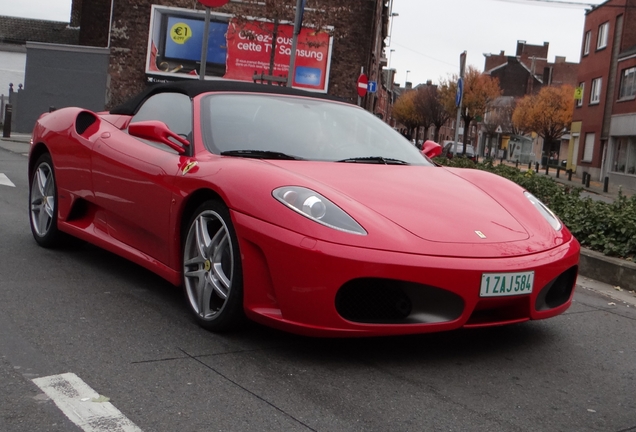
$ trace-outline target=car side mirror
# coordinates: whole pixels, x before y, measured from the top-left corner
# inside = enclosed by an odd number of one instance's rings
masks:
[[[426,156],[432,159],[433,158],[440,155],[442,152],[442,146],[434,141],[428,140],[423,143],[421,152]]]
[[[190,145],[189,141],[170,130],[168,126],[164,122],[152,120],[131,123],[128,128],[129,135],[139,138],[162,143],[177,151],[180,154],[185,153],[185,148]]]

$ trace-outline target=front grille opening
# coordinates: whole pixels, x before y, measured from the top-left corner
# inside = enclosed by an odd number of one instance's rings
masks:
[[[552,309],[560,306],[566,303],[570,298],[575,285],[576,279],[578,272],[578,266],[574,266],[564,272],[545,286],[541,291],[537,297],[535,308],[537,311]]]
[[[434,323],[451,321],[460,317],[463,311],[464,305],[463,299],[456,294],[434,287],[396,280],[376,278],[360,278],[348,282],[341,287],[336,296],[335,303],[338,313],[344,318],[350,321],[364,323],[401,324]]]

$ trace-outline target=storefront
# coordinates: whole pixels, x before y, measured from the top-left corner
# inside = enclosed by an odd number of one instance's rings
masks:
[[[630,188],[636,188],[636,114],[612,115],[610,130],[610,137],[608,149],[605,159],[604,170],[607,174],[612,184],[618,184]]]

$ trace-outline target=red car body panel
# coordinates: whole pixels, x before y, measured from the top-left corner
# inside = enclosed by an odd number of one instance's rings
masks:
[[[318,240],[239,214],[233,214],[234,219],[241,228],[241,249],[243,254],[245,285],[261,288],[245,292],[245,305],[248,316],[254,320],[280,329],[314,336],[406,334],[449,330],[465,326],[494,325],[491,323],[468,322],[476,309],[501,308],[511,306],[516,309],[509,317],[504,316],[496,323],[499,324],[546,318],[557,315],[566,310],[569,304],[545,312],[533,310],[538,291],[529,296],[487,299],[479,299],[479,281],[483,272],[499,271],[503,268],[512,271],[535,270],[535,284],[542,287],[565,269],[578,264],[578,247],[574,239],[551,251],[521,257],[497,259],[464,259],[459,267],[455,258],[392,252],[340,245]],[[337,289],[349,280],[361,277],[380,277],[415,282],[439,287],[458,294],[464,301],[464,313],[456,320],[442,323],[395,325],[360,324],[345,320],[336,311],[333,300]]]
[[[313,161],[278,161],[219,156],[206,150],[200,130],[199,96],[194,98],[194,123],[191,156],[179,155],[160,145],[149,145],[127,134],[130,116],[101,113],[96,122],[79,134],[75,125],[77,116],[86,110],[67,108],[42,116],[34,129],[32,153],[45,146],[52,156],[57,176],[59,229],[124,257],[156,273],[177,286],[182,283],[181,249],[185,207],[194,195],[205,190],[219,197],[228,206],[239,241],[243,272],[245,313],[254,321],[284,330],[312,336],[367,336],[419,333],[500,324],[546,318],[562,313],[571,304],[571,295],[562,305],[546,310],[535,309],[539,288],[529,295],[494,298],[479,298],[480,282],[483,272],[516,272],[534,270],[534,284],[541,288],[578,263],[579,245],[566,228],[557,231],[531,207],[521,187],[490,173],[472,170],[436,167],[353,164]],[[345,283],[362,278],[382,278],[435,287],[458,296],[464,308],[456,319],[403,324],[369,324],[347,320],[338,313],[334,298]],[[303,186],[328,197],[362,226],[368,235],[354,235],[324,226],[290,210],[272,197],[272,190],[282,186]],[[500,316],[481,321],[478,311],[497,310]],[[79,202],[84,208],[80,218],[73,214]]]

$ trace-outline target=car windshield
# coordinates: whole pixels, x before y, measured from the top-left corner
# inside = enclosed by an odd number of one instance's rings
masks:
[[[426,165],[433,166],[415,147],[389,126],[368,112],[351,105],[325,100],[291,96],[260,94],[224,94],[206,95],[201,101],[201,123],[205,145],[212,153],[233,156],[270,159],[335,161],[357,163]]]

